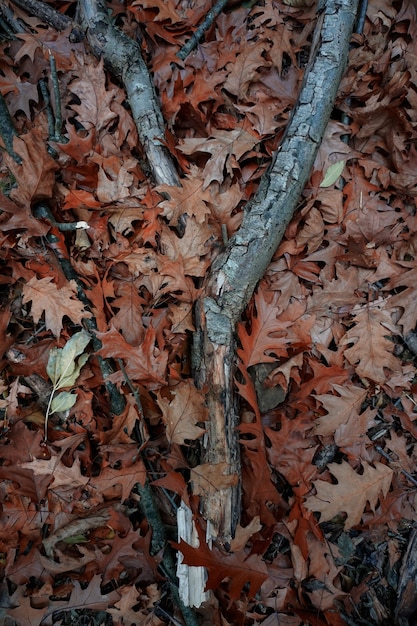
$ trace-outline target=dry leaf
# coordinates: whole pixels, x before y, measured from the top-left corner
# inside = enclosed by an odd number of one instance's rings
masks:
[[[72,280],[65,286],[59,289],[53,281],[52,277],[46,277],[39,280],[33,276],[23,287],[23,304],[32,301],[31,314],[35,323],[38,323],[43,313],[45,313],[45,324],[47,329],[51,330],[56,337],[59,337],[63,326],[62,318],[65,314],[76,324],[81,324],[82,320],[91,317],[91,313],[85,310],[83,304],[78,300],[77,295],[76,283]]]
[[[376,462],[374,467],[363,461],[363,474],[356,473],[346,461],[341,464],[332,463],[328,465],[329,471],[334,475],[338,482],[334,484],[321,480],[313,481],[318,494],[306,498],[305,506],[310,510],[321,513],[320,522],[328,521],[340,513],[346,513],[345,530],[359,524],[368,501],[372,510],[374,511],[379,498],[387,495],[393,476],[393,471],[383,464]]]

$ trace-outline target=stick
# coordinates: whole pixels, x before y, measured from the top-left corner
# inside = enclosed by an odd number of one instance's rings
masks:
[[[227,4],[229,0],[218,0],[215,4],[209,11],[204,20],[188,41],[176,55],[183,61],[200,42],[213,23],[216,18],[221,12]]]

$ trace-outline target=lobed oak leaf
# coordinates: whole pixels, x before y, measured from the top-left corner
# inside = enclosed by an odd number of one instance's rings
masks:
[[[324,436],[333,434],[340,426],[347,423],[351,417],[359,418],[359,411],[362,403],[367,396],[367,392],[365,389],[351,385],[342,386],[342,385],[333,384],[333,390],[340,395],[327,394],[319,395],[314,396],[322,403],[328,414],[320,417],[315,421],[314,434]]]
[[[376,461],[374,467],[363,461],[363,474],[358,474],[346,461],[341,464],[334,463],[328,464],[328,469],[338,482],[334,484],[321,480],[313,481],[318,494],[306,498],[305,506],[309,511],[321,512],[320,522],[328,521],[342,512],[346,513],[345,530],[359,524],[368,501],[373,512],[381,495],[385,497],[389,491],[394,473],[391,469]]]
[[[39,477],[42,481],[43,476],[52,477],[52,484],[50,484],[49,489],[56,490],[69,489],[73,490],[84,486],[89,482],[89,478],[81,474],[81,465],[79,459],[75,459],[72,466],[68,467],[63,464],[60,458],[54,455],[49,459],[34,459],[30,462],[20,464],[22,468],[32,470],[36,484]]]
[[[129,159],[123,160],[113,155],[105,158],[100,155],[95,154],[91,161],[99,164],[97,189],[96,192],[98,200],[103,203],[109,203],[124,199],[131,196],[131,189],[134,179],[134,175],[132,172],[137,166],[137,161],[134,159]]]
[[[165,262],[165,259],[160,257],[161,263],[159,270],[161,274],[172,276],[177,279],[182,270],[183,275],[201,277],[205,275],[209,261],[205,259],[211,250],[210,243],[214,233],[208,224],[198,224],[194,217],[187,219],[185,231],[183,237],[179,238],[173,231],[166,227],[161,229],[161,245],[163,256],[176,263]]]
[[[253,135],[239,128],[230,131],[222,130],[218,130],[213,132],[210,138],[188,138],[177,148],[185,154],[190,155],[200,152],[212,154],[205,166],[204,171],[204,182],[203,189],[207,188],[212,181],[217,181],[221,183],[225,179],[224,170],[233,177],[233,167],[236,167],[238,160],[258,143],[258,139]]]
[[[276,317],[280,312],[280,293],[269,291],[260,287],[254,297],[255,309],[251,317],[250,332],[247,328],[245,323],[238,323],[238,333],[239,339],[242,345],[242,349],[238,349],[238,353],[247,368],[258,363],[271,362],[276,361],[276,357],[287,356],[288,349],[287,347],[290,342],[286,332],[293,322],[289,321],[282,321]],[[277,356],[271,356],[272,353]]]
[[[158,393],[158,404],[161,409],[163,420],[166,426],[166,432],[168,439],[171,443],[185,444],[186,440],[194,440],[202,436],[207,431],[196,424],[208,420],[208,410],[205,404],[205,398],[203,393],[197,389],[192,381],[189,380],[179,383],[176,387],[170,390],[171,400]]]
[[[115,328],[122,331],[124,337],[129,344],[138,346],[143,339],[145,332],[142,321],[143,305],[145,301],[139,294],[137,286],[133,280],[118,283],[116,289],[117,298],[112,303],[112,308],[120,309],[112,319],[112,323]]]
[[[161,592],[156,583],[146,586],[142,594],[135,586],[118,588],[118,593],[122,596],[120,601],[114,604],[115,608],[111,608],[107,610],[114,620],[121,619],[121,621],[113,621],[114,626],[117,624],[125,626],[136,624],[143,626],[163,626],[167,622],[158,617],[155,610],[160,600]]]
[[[173,543],[173,547],[181,551],[184,557],[183,562],[188,565],[206,567],[208,574],[208,579],[206,585],[206,590],[217,590],[224,579],[229,579],[228,595],[231,601],[237,600],[241,595],[243,587],[248,583],[250,584],[249,596],[254,596],[268,576],[266,565],[260,556],[256,555],[247,556],[245,551],[234,553],[222,553],[215,546],[211,551],[207,544],[204,531],[198,524],[197,529],[199,537],[199,547],[194,548],[181,539],[179,543]]]
[[[406,288],[390,298],[388,303],[391,308],[398,307],[402,309],[402,314],[398,322],[403,328],[403,336],[405,337],[409,332],[414,330],[417,323],[417,308],[416,304],[417,282],[416,270],[413,266],[412,269],[392,278],[385,288],[388,290],[397,290],[401,287]]]
[[[272,63],[265,58],[265,54],[271,47],[269,41],[263,37],[256,40],[254,40],[242,48],[240,53],[234,61],[228,64],[226,69],[231,70],[222,88],[230,93],[237,96],[239,100],[243,100],[247,95],[251,83],[259,79],[259,72],[260,68],[269,68]]]
[[[117,590],[112,590],[104,594],[101,590],[102,578],[101,574],[95,574],[90,581],[86,588],[82,588],[78,580],[74,580],[73,585],[73,589],[70,597],[60,608],[68,611],[78,609],[101,610],[105,610],[120,599],[120,595]],[[45,615],[49,615],[55,611],[58,607],[54,607],[53,602]]]
[[[355,366],[356,373],[361,377],[368,378],[378,383],[384,383],[387,379],[386,369],[396,372],[402,371],[399,359],[394,356],[393,352],[394,344],[387,337],[390,333],[399,334],[397,327],[393,324],[390,313],[384,306],[386,302],[382,299],[359,309],[353,318],[354,326],[347,331],[340,341],[340,345],[352,345],[344,351],[344,355],[349,362]]]
[[[203,182],[198,175],[199,170],[194,167],[191,171],[191,176],[181,180],[181,187],[165,185],[157,186],[156,191],[163,194],[168,194],[170,200],[164,200],[159,204],[163,209],[163,215],[167,218],[172,226],[176,226],[180,217],[185,214],[191,217],[195,217],[197,222],[201,224],[206,221],[206,216],[211,213],[208,205],[212,200],[211,192],[207,189],[203,189]]]
[[[38,84],[27,81],[21,81],[19,77],[16,76],[14,94],[6,98],[7,105],[10,115],[14,116],[18,111],[22,111],[29,120],[31,117],[31,103],[39,103],[39,95]]]
[[[166,351],[160,352],[155,345],[156,331],[151,325],[146,329],[144,339],[140,346],[136,347],[130,345],[117,330],[113,326],[107,333],[97,333],[98,338],[102,341],[102,348],[97,353],[104,357],[124,359],[126,371],[130,379],[141,383],[150,389],[154,389],[158,388],[166,383],[165,379],[168,356]],[[122,372],[118,372],[112,376],[112,380],[117,381],[124,380]]]
[[[306,246],[309,253],[317,250],[322,243],[325,231],[325,225],[320,211],[313,206],[308,213],[304,224],[300,231],[297,234],[295,240],[298,246]]]
[[[78,122],[88,131],[94,128],[96,133],[98,133],[107,127],[117,116],[111,109],[111,103],[115,99],[117,92],[116,88],[106,89],[106,77],[103,67],[103,58],[98,63],[86,63],[80,67],[80,78],[74,80],[69,84],[68,89],[79,98],[79,104],[71,103],[71,107],[77,114]]]
[[[31,599],[30,595],[25,595],[24,586],[18,586],[13,594],[10,598],[13,608],[7,608],[6,620],[3,622],[4,617],[2,615],[2,622],[7,624],[7,616],[19,624],[19,626],[40,626],[44,619],[45,615],[45,608],[34,608],[31,603]],[[2,609],[3,614],[4,609]]]
[[[110,491],[112,494],[115,487],[119,487],[121,503],[127,500],[132,490],[137,483],[144,484],[146,479],[146,470],[142,462],[139,458],[135,463],[127,467],[122,467],[119,469],[115,469],[109,466],[103,468],[98,476],[90,478],[90,485],[99,490],[100,494],[105,494]]]
[[[62,319],[65,314],[76,324],[81,324],[82,319],[91,318],[91,313],[85,310],[83,305],[77,298],[76,284],[74,280],[68,281],[67,285],[59,289],[56,284],[52,282],[52,277],[46,277],[39,280],[33,276],[24,286],[22,291],[23,295],[23,304],[32,301],[31,314],[35,323],[38,323],[43,313],[45,314],[45,324],[47,329],[51,330],[54,335],[58,338],[63,327]]]

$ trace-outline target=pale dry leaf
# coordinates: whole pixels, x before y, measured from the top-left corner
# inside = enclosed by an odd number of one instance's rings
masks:
[[[323,241],[325,224],[318,208],[312,207],[309,212],[302,228],[296,237],[296,242],[298,246],[306,246],[309,253],[316,251]]]
[[[171,398],[166,398],[160,392],[158,395],[158,404],[162,412],[163,420],[166,426],[166,432],[169,442],[176,443],[182,445],[188,440],[194,440],[200,437],[205,433],[206,430],[197,425],[207,420],[208,416],[208,410],[205,404],[205,398],[203,393],[196,388],[192,381],[188,380],[178,384],[175,388],[170,390]]]
[[[96,133],[106,128],[118,116],[111,110],[111,104],[117,94],[117,88],[107,89],[106,84],[106,77],[103,66],[103,58],[98,62],[80,64],[79,72],[80,78],[73,80],[68,87],[69,91],[76,95],[79,100],[79,104],[71,103],[71,109],[77,113],[78,122],[87,130],[94,129]]]
[[[204,170],[204,184],[203,189],[207,188],[213,180],[221,183],[225,177],[225,172],[233,176],[233,167],[237,166],[237,161],[245,154],[251,150],[259,142],[258,138],[242,129],[235,129],[233,130],[218,130],[213,132],[210,138],[188,138],[177,148],[187,155],[191,155],[199,152],[212,154],[210,158],[206,164]]]
[[[378,383],[384,383],[389,375],[384,369],[394,372],[401,371],[401,363],[393,354],[394,343],[386,337],[390,335],[400,334],[398,329],[392,321],[390,312],[384,308],[385,302],[381,299],[359,309],[353,318],[354,326],[347,331],[340,341],[340,346],[353,344],[344,351],[344,355],[349,362],[355,366],[356,373],[361,377],[370,379]]]
[[[305,505],[308,510],[321,513],[320,522],[328,521],[340,513],[346,513],[345,530],[359,524],[368,501],[372,510],[374,511],[379,498],[387,495],[393,478],[393,470],[379,462],[375,462],[375,468],[363,461],[363,474],[358,474],[345,460],[342,464],[332,463],[328,465],[328,469],[338,482],[335,484],[322,480],[313,481],[317,494],[306,499]]]
[[[157,186],[156,191],[169,197],[169,200],[164,200],[159,204],[163,209],[162,215],[168,219],[171,225],[177,226],[179,217],[185,214],[190,217],[195,217],[198,223],[204,223],[210,213],[210,209],[208,205],[212,200],[212,193],[207,189],[203,189],[203,180],[199,169],[192,165],[190,176],[181,180],[181,187],[175,186],[163,185]]]
[[[362,403],[367,395],[367,390],[362,388],[351,385],[344,386],[332,384],[334,391],[340,395],[329,394],[315,395],[316,399],[320,401],[328,414],[315,419],[314,434],[324,436],[333,434],[339,426],[346,424],[352,415],[358,418],[359,411]]]
[[[17,188],[13,188],[9,197],[20,205],[28,204],[29,205],[37,201],[51,198],[53,194],[53,190],[55,182],[55,173],[58,168],[57,164],[47,151],[45,139],[40,130],[35,127],[28,133],[14,139],[13,146],[14,151],[22,158],[22,164],[17,164],[7,153],[4,157],[8,166],[16,180]]]
[[[32,471],[35,477],[45,475],[53,477],[53,481],[49,488],[52,490],[61,489],[75,489],[79,487],[83,487],[89,482],[89,478],[81,474],[81,467],[80,460],[76,459],[71,467],[68,467],[63,464],[60,458],[53,455],[50,459],[33,459],[32,461],[20,464],[22,468],[26,468]]]
[[[91,317],[91,313],[85,310],[83,305],[77,298],[77,292],[75,280],[70,280],[67,285],[59,289],[56,284],[52,282],[52,277],[47,277],[40,279],[33,277],[23,286],[23,304],[32,301],[31,314],[35,323],[38,323],[43,313],[45,314],[45,324],[47,329],[51,331],[58,338],[63,327],[62,319],[65,314],[76,324],[81,324],[82,320]]]
[[[257,515],[252,518],[250,522],[247,526],[243,527],[239,524],[236,529],[235,536],[231,542],[231,551],[234,552],[241,550],[245,547],[250,537],[254,534],[258,532],[262,529],[262,525],[260,522],[260,517]]]
[[[235,60],[226,66],[230,73],[222,88],[236,96],[241,100],[247,96],[250,85],[253,82],[259,80],[259,72],[260,68],[269,68],[271,65],[271,61],[267,61],[265,53],[270,49],[270,42],[263,37],[248,43],[243,47]]]

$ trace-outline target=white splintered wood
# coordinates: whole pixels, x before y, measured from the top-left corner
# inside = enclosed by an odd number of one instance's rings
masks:
[[[180,597],[185,606],[195,607],[198,608],[201,604],[209,599],[209,593],[204,591],[207,575],[204,567],[189,566],[183,563],[183,557],[180,551],[178,553],[177,576],[179,580],[179,591]],[[178,540],[183,539],[185,542],[194,547],[199,547],[199,539],[192,516],[192,510],[182,501],[177,513],[178,535]]]

